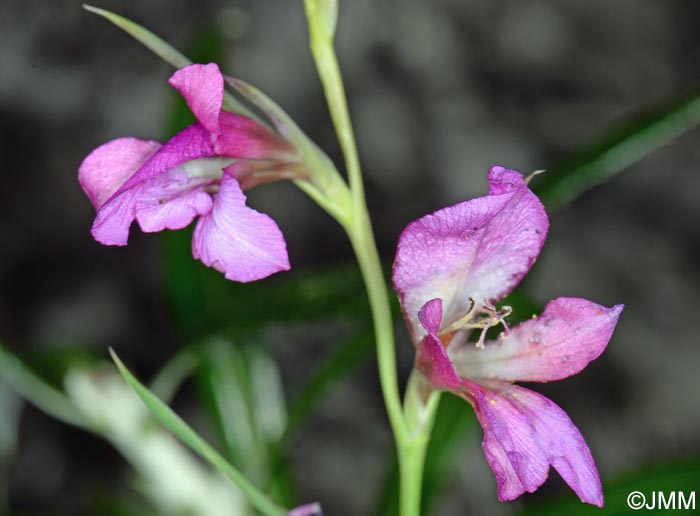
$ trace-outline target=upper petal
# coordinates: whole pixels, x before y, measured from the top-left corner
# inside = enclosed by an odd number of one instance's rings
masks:
[[[498,300],[512,290],[531,267],[543,244],[548,227],[548,220],[542,204],[527,187],[521,174],[496,166],[489,171],[490,195],[473,199],[435,212],[409,224],[400,236],[393,272],[393,280],[415,343],[424,334],[415,315],[427,300],[440,297],[444,304],[444,325],[449,325],[466,313],[470,306],[470,297],[479,305],[485,299]]]
[[[224,174],[219,192],[216,196],[212,212],[200,218],[195,229],[192,244],[193,255],[204,263],[224,273],[227,279],[244,282],[260,279],[290,267],[284,238],[276,223],[269,217],[250,208],[245,205],[246,198],[236,180],[228,174]]]
[[[224,81],[222,75],[216,63],[204,64],[193,64],[177,70],[169,79],[169,83],[182,94],[188,105],[199,122],[209,131],[216,134],[220,134],[219,114],[222,107],[224,92]]]
[[[603,352],[611,337],[623,307],[619,305],[608,308],[581,298],[558,298],[549,302],[541,315],[512,327],[506,336],[494,341],[487,341],[484,349],[478,349],[469,342],[448,350],[459,376],[475,379],[499,379],[509,381],[547,381],[558,380],[576,374]]]
[[[564,411],[549,399],[528,389],[502,382],[488,387],[465,381],[465,396],[473,403],[479,420],[484,430],[483,448],[487,459],[497,478],[499,500],[512,500],[526,491],[532,492],[546,480],[550,463],[584,503],[603,506],[603,495],[599,475],[590,451],[581,434]]]
[[[119,138],[106,143],[95,149],[85,158],[80,166],[78,176],[80,185],[97,211],[121,186],[132,175],[142,166],[144,162],[156,152],[160,146],[159,142],[129,138]]]

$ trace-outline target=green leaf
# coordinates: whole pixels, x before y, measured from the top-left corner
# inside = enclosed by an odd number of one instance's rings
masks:
[[[46,383],[29,369],[16,357],[0,344],[0,379],[4,381],[16,392],[43,411],[64,422],[85,429],[89,429],[90,425],[64,394]]]
[[[594,186],[604,182],[627,167],[643,158],[652,152],[700,124],[700,96],[696,93],[691,96],[662,107],[651,112],[642,114],[611,133],[601,141],[583,150],[561,163],[547,169],[546,173],[539,176],[533,181],[534,190],[549,210],[560,208]]]
[[[687,497],[697,491],[700,478],[700,459],[696,458],[691,460],[647,467],[614,480],[604,483],[605,505],[603,510],[597,507],[581,503],[575,495],[571,493],[552,501],[540,504],[533,504],[521,513],[521,516],[558,516],[564,514],[573,516],[600,515],[610,516],[631,514],[635,512],[627,505],[627,498],[629,494],[635,491],[641,492],[646,498],[648,503],[652,502],[652,493],[662,492],[666,495],[681,492]],[[657,508],[652,514],[690,514],[690,512],[679,510],[675,509],[664,510]],[[645,508],[642,513],[649,512]]]
[[[251,504],[263,514],[271,516],[285,516],[287,511],[278,506],[256,487],[195,432],[191,427],[145,387],[132,375],[120,360],[114,351],[110,349],[112,357],[119,371],[125,380],[144,403],[154,417],[165,427],[190,448],[218,470],[236,486],[246,494]]]

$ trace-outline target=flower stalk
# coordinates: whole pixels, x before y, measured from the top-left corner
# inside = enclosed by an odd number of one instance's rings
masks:
[[[324,16],[324,10],[317,0],[304,0],[310,34],[310,46],[324,90],[332,120],[343,152],[352,198],[351,216],[345,221],[341,221],[350,239],[360,267],[369,297],[375,332],[378,367],[381,386],[388,415],[395,439],[400,473],[400,516],[419,516],[424,458],[439,398],[439,393],[431,395],[426,405],[415,411],[416,406],[421,405],[419,385],[414,375],[408,385],[406,414],[420,413],[413,427],[405,414],[401,402],[398,385],[393,322],[385,280],[366,204],[360,164],[341,75],[333,44],[334,30],[328,31],[328,21]]]

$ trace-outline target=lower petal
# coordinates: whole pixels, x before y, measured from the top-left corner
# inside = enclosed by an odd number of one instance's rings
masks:
[[[284,238],[276,223],[269,217],[250,208],[245,205],[246,198],[235,179],[225,173],[221,183],[221,188],[216,196],[212,211],[207,215],[200,218],[195,229],[192,243],[193,255],[204,263],[224,273],[227,279],[244,282],[253,281],[290,268]]]
[[[581,434],[563,410],[547,398],[527,389],[506,383],[498,383],[487,387],[465,380],[463,394],[474,406],[479,420],[484,430],[483,448],[487,459],[497,478],[499,500],[512,500],[526,491],[533,492],[546,480],[550,463],[584,503],[603,506],[603,494],[597,470],[589,449]]]
[[[197,215],[206,215],[211,211],[213,203],[211,195],[202,190],[203,184],[191,181],[183,168],[179,167],[158,177],[153,181],[143,187],[139,188],[135,204],[136,218],[143,232],[157,232],[166,229],[180,229],[188,226]]]

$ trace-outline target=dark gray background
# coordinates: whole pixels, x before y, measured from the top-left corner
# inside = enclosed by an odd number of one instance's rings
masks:
[[[398,233],[409,221],[440,207],[486,192],[485,171],[495,162],[525,172],[547,167],[635,112],[687,93],[697,85],[700,72],[700,8],[696,2],[635,0],[500,1],[486,0],[342,0],[338,45],[381,253],[390,262]],[[173,342],[159,277],[157,238],[134,234],[128,248],[100,247],[88,234],[94,211],[76,183],[77,165],[92,148],[109,139],[126,135],[162,139],[174,95],[166,83],[170,68],[109,23],[81,10],[78,0],[3,0],[0,6],[0,236],[0,337],[18,351],[78,343],[101,350],[110,344],[155,369],[171,354]],[[538,303],[562,295],[586,297],[607,305],[623,302],[628,306],[606,354],[577,378],[540,388],[565,408],[586,436],[604,478],[611,478],[642,464],[700,454],[699,364],[697,312],[700,302],[698,170],[700,131],[693,130],[551,216],[551,235],[527,283]],[[144,2],[115,0],[98,3],[144,24],[177,46],[187,45],[201,26],[214,25],[226,39],[228,60],[220,64],[228,72],[255,84],[279,102],[318,143],[338,160],[337,148],[308,49],[301,1],[223,0]],[[361,515],[383,473],[382,461],[391,444],[373,367],[367,368],[325,402],[312,427],[296,442],[299,485],[304,499],[321,499],[330,515]],[[47,514],[77,513],[83,475],[103,477],[106,490],[121,461],[108,447],[30,410],[22,418],[19,452],[6,467],[12,503]],[[351,251],[339,227],[290,185],[275,185],[252,194],[253,205],[272,214],[285,232],[294,268],[351,260]],[[494,482],[480,447],[480,434],[465,441],[450,493],[436,514],[513,514],[520,503],[498,504]],[[294,361],[305,361],[304,350],[333,345],[331,335],[300,332],[296,341],[276,351],[287,363],[285,377],[294,377]],[[410,343],[401,329],[401,367],[404,375],[411,363]]]

